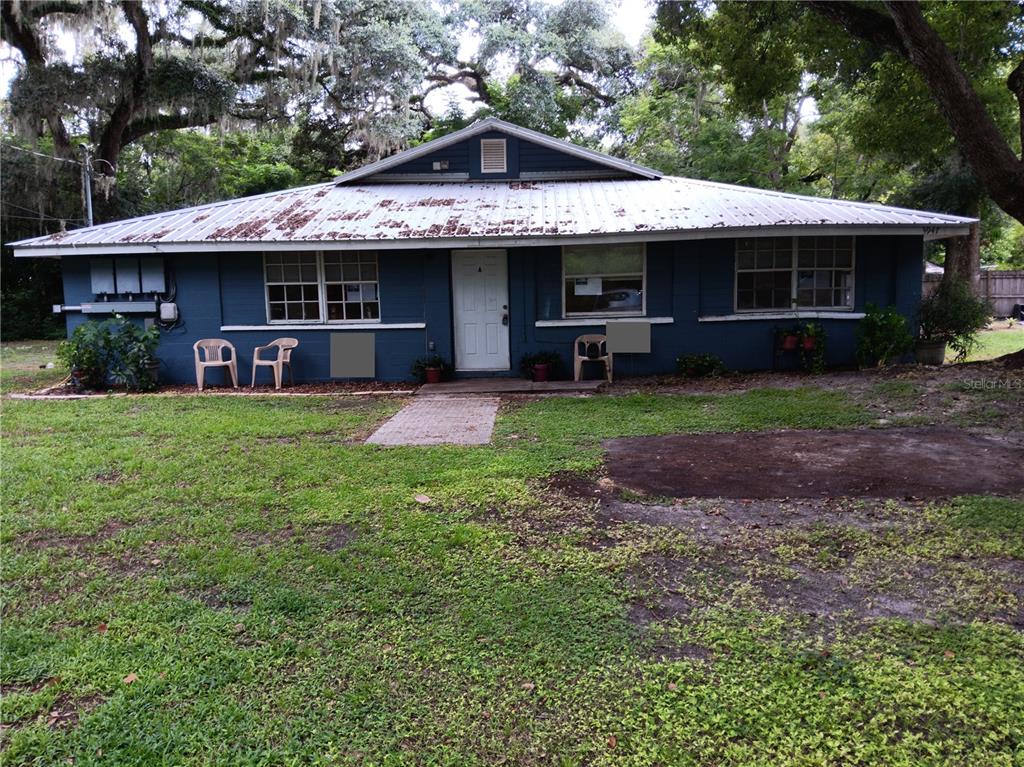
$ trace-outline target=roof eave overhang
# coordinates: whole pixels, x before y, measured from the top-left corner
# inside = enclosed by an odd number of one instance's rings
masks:
[[[512,247],[534,247],[546,245],[598,244],[604,242],[653,242],[732,238],[740,236],[794,236],[811,233],[818,234],[867,236],[896,235],[922,236],[925,241],[967,235],[970,224],[914,225],[813,225],[809,224],[765,227],[720,227],[696,230],[644,230],[640,231],[559,235],[506,236],[343,240],[236,241],[170,242],[111,244],[57,245],[14,247],[15,257],[49,257],[148,254],[212,253],[221,251],[244,252],[304,251],[321,249],[340,250],[392,250]]]

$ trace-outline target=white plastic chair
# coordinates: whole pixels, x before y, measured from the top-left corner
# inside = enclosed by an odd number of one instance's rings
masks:
[[[577,337],[574,343],[574,380],[578,382],[581,376],[583,362],[600,362],[604,364],[607,381],[611,384],[613,376],[613,356],[607,349],[607,336],[599,334],[588,334]],[[591,354],[593,350],[591,344],[597,344],[597,355]],[[581,346],[584,351],[581,355]]]
[[[271,367],[274,375],[275,389],[282,389],[283,368],[287,365],[290,383],[294,386],[294,379],[291,364],[291,351],[298,346],[299,342],[294,338],[279,338],[264,346],[254,348],[251,387],[255,386],[256,375],[258,367],[262,366]],[[260,353],[277,348],[277,355],[272,359],[261,359]]]
[[[203,391],[204,387],[205,369],[213,367],[227,367],[234,387],[239,388],[235,347],[229,342],[223,339],[200,339],[193,345],[194,353],[197,383],[199,391]],[[225,358],[225,351],[230,351],[230,358]]]

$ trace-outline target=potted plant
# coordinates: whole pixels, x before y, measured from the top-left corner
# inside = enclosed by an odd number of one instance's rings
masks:
[[[540,352],[533,354],[525,355],[521,358],[520,365],[521,373],[524,378],[528,378],[536,382],[543,382],[557,378],[560,374],[562,362],[561,356],[555,352]]]
[[[438,383],[451,377],[451,366],[444,358],[438,355],[430,355],[430,356],[418,359],[413,363],[412,370],[413,376],[421,383]]]
[[[918,311],[919,337],[915,350],[916,359],[920,364],[940,365],[944,362],[947,346],[954,350],[956,362],[964,360],[976,344],[976,332],[987,325],[992,310],[987,302],[973,294],[969,286],[962,281],[950,282],[943,281],[938,289],[921,301]]]
[[[782,349],[785,351],[794,351],[798,348],[800,336],[798,330],[791,330],[789,331],[785,331],[782,338]]]
[[[805,370],[815,373],[822,373],[825,368],[825,330],[821,324],[813,322],[808,322],[800,330],[800,346],[803,366]]]

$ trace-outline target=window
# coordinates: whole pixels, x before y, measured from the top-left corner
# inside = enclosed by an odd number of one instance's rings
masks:
[[[854,250],[853,237],[822,237],[747,238],[736,241],[736,290],[735,305],[737,311],[760,311],[802,309],[853,309],[853,282]]]
[[[378,273],[377,256],[373,253],[351,252],[330,252],[326,253],[268,253],[264,255],[265,279],[269,322],[317,322],[328,321],[379,320]]]
[[[374,253],[347,253],[336,252],[323,254],[327,315],[327,320],[379,320],[377,257]]]
[[[643,244],[563,246],[564,302],[564,315],[643,315],[645,310],[645,252]]]
[[[480,143],[481,149],[481,173],[507,173],[506,150],[506,139],[481,139]]]

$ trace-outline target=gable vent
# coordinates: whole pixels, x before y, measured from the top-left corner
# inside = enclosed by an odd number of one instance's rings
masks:
[[[503,173],[507,172],[506,152],[506,139],[481,139],[480,143],[481,147],[481,173]]]

